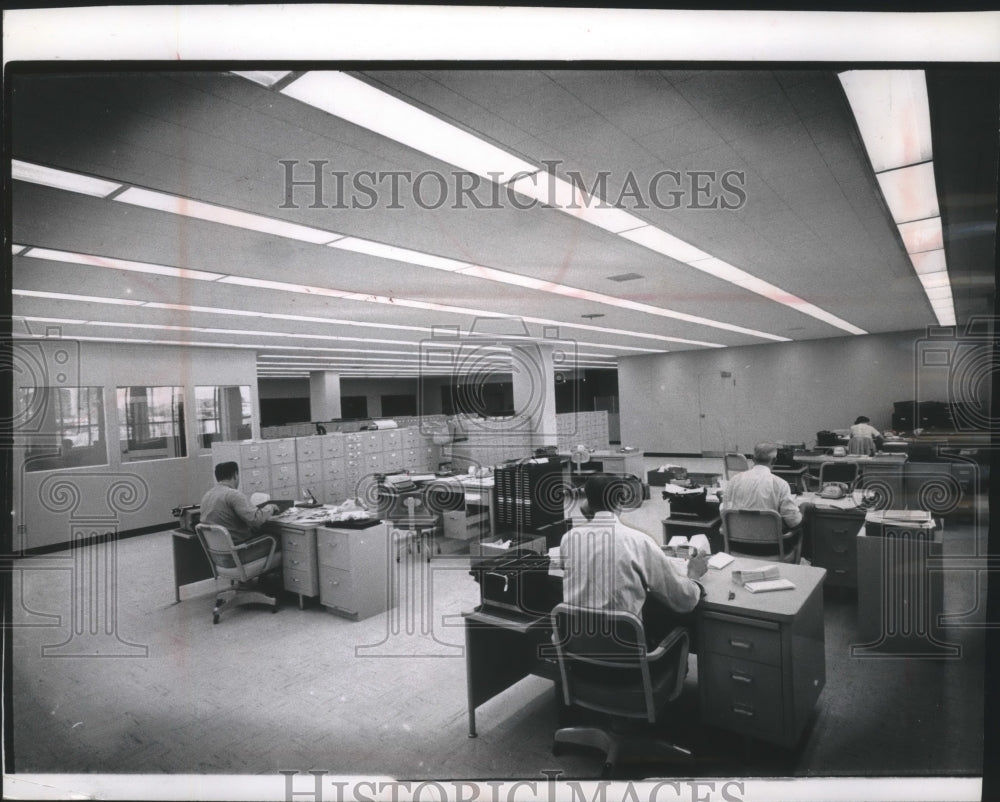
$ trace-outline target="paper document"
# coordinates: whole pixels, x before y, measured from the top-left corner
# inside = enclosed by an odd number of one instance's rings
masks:
[[[733,562],[735,558],[729,554],[722,551],[711,556],[708,561],[708,565],[712,568],[721,569]]]
[[[795,589],[795,585],[788,579],[780,578],[779,579],[748,582],[744,585],[746,589],[753,593]]]

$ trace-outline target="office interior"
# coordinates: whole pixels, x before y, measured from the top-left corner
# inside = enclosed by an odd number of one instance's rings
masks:
[[[464,553],[402,552],[407,589],[393,609],[356,622],[291,597],[276,616],[248,607],[212,625],[212,580],[176,591],[171,565],[173,507],[195,504],[212,483],[213,449],[226,441],[267,439],[357,431],[375,420],[404,420],[435,446],[418,421],[463,417],[469,430],[517,419],[528,398],[532,411],[514,441],[526,459],[538,448],[564,451],[554,426],[557,416],[604,412],[609,436],[595,448],[641,456],[641,478],[666,463],[706,476],[723,475],[722,457],[766,440],[815,446],[819,430],[845,430],[860,414],[931,449],[929,461],[965,465],[974,473],[954,514],[942,515],[944,552],[965,561],[942,577],[950,658],[858,659],[857,596],[824,589],[825,684],[800,740],[781,748],[702,724],[696,658],[664,728],[692,747],[693,761],[643,767],[639,776],[976,776],[983,773],[985,614],[996,258],[997,76],[994,70],[940,67],[903,71],[802,69],[324,69],[16,71],[11,75],[11,307],[16,359],[13,467],[12,724],[7,733],[8,765],[21,772],[267,774],[286,768],[416,778],[516,778],[554,767],[580,779],[599,775],[601,757],[583,750],[550,751],[559,711],[551,680],[531,675],[478,708],[479,737],[469,739],[461,615],[481,601]],[[886,157],[869,149],[877,125],[918,133]],[[415,610],[407,591],[432,597],[432,635],[397,615]],[[573,175],[610,203],[581,209]],[[114,602],[99,614],[73,606],[79,591]],[[886,116],[891,90],[927,103]],[[49,659],[62,645],[109,659]],[[372,189],[372,171],[402,175],[398,198],[386,177]],[[921,423],[921,411],[944,407],[951,418]],[[455,344],[472,362],[435,358]],[[446,468],[442,451],[421,470]],[[112,547],[86,544],[110,531]],[[866,83],[884,94],[865,102]]]

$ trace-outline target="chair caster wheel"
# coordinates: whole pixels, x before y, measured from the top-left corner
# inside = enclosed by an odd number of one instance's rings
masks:
[[[217,614],[213,614],[213,625],[214,625],[218,624],[220,620],[220,616]]]
[[[279,607],[275,606],[273,607],[272,608],[271,613],[274,614],[278,612],[278,608]]]

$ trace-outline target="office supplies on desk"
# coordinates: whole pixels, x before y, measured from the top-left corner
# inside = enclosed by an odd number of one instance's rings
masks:
[[[751,570],[741,570],[737,569],[732,571],[732,580],[734,584],[744,586],[750,582],[756,582],[779,579],[780,575],[779,569],[777,565],[769,565],[763,568]]]
[[[277,509],[277,515],[282,513],[296,505],[293,499],[269,499],[257,504],[258,508],[262,508],[269,505],[274,505]]]
[[[735,558],[731,555],[724,552],[718,552],[710,557],[708,561],[709,568],[721,569],[733,562]]]
[[[794,590],[796,586],[788,579],[778,578],[780,579],[746,582],[743,586],[752,593],[766,592],[784,590]]]
[[[176,507],[172,510],[171,514],[178,519],[179,529],[191,533],[195,533],[195,527],[200,521],[200,505],[187,505]]]
[[[692,552],[707,554],[711,554],[711,547],[706,535],[702,534],[696,534],[689,537],[681,535],[673,536],[663,548],[669,554],[683,557],[687,556]]]

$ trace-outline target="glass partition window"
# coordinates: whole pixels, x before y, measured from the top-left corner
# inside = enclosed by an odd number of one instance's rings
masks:
[[[120,445],[123,462],[180,457],[186,456],[186,448],[183,393],[183,388],[166,386],[152,387],[133,386],[117,388],[117,399]]]
[[[198,446],[202,449],[210,449],[213,442],[248,440],[252,438],[252,406],[249,386],[195,386],[196,411],[198,426]]]
[[[25,470],[29,472],[108,464],[102,387],[19,387],[17,394],[18,409],[15,420],[14,433],[25,446]]]

